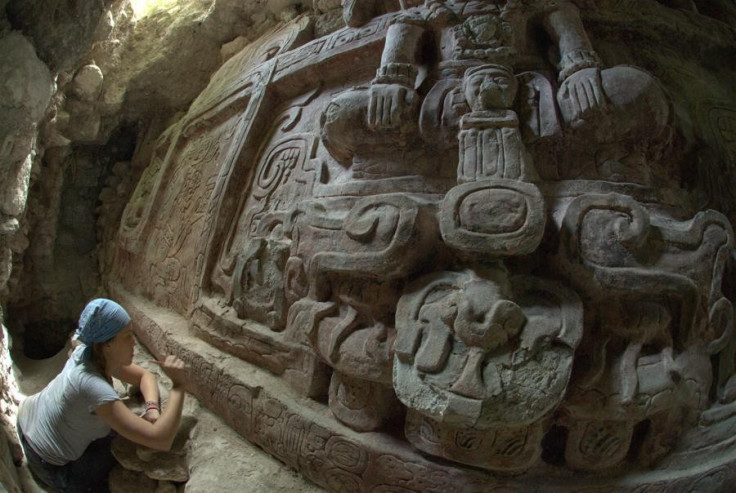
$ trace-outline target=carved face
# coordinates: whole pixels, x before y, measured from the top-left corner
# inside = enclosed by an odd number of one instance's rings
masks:
[[[511,107],[515,98],[517,89],[517,82],[512,73],[502,67],[494,68],[476,70],[467,75],[465,80],[464,89],[466,98],[473,111],[480,111],[496,109],[506,109]]]

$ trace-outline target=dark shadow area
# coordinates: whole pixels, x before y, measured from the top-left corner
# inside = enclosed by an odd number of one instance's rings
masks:
[[[73,320],[54,321],[48,320],[42,320],[29,324],[25,328],[25,335],[23,343],[23,352],[26,357],[37,360],[49,358],[53,356],[63,349],[66,343],[70,333],[74,330],[75,324]]]
[[[561,466],[565,464],[565,449],[567,440],[568,432],[567,428],[560,426],[552,426],[548,432],[545,435],[542,441],[542,459],[547,463],[552,465]]]
[[[102,287],[98,260],[100,195],[115,164],[130,159],[135,149],[138,128],[132,125],[118,128],[104,146],[75,146],[69,155],[58,161],[44,159],[41,174],[44,179],[30,189],[27,219],[30,245],[12,274],[18,281],[14,297],[8,301],[8,316],[6,325],[23,341],[24,352],[29,358],[40,359],[54,355],[63,347],[75,326],[80,312],[90,298],[105,294]]]

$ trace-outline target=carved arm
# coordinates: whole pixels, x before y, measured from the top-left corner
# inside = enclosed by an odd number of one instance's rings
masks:
[[[574,126],[584,120],[596,109],[605,107],[606,102],[601,79],[599,58],[593,49],[583,25],[577,7],[568,2],[561,2],[559,6],[548,14],[545,20],[545,26],[550,36],[557,44],[560,55],[558,78],[562,83],[557,95],[558,102],[572,108],[572,116],[569,122]]]
[[[418,71],[417,54],[422,37],[425,31],[424,27],[413,20],[399,19],[389,27],[386,37],[386,42],[382,55],[381,64],[371,86],[368,113],[368,127],[374,129],[391,129],[399,127],[415,114],[418,101],[418,97],[414,87]]]

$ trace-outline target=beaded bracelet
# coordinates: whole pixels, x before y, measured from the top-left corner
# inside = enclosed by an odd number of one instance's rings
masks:
[[[145,404],[145,412],[147,412],[151,410],[155,410],[159,412],[160,412],[160,407],[158,403],[154,401],[146,401]]]

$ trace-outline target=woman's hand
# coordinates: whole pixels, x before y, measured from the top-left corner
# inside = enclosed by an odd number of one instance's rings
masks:
[[[158,419],[160,417],[160,413],[159,410],[155,409],[148,409],[142,416],[145,420],[151,423],[155,423]]]
[[[159,413],[157,409],[146,405],[147,411],[143,417],[136,415],[120,400],[109,402],[98,407],[95,411],[112,429],[133,442],[159,450],[170,450],[176,434],[181,418],[187,382],[187,368],[183,361],[174,355],[169,355],[162,361],[152,361],[160,366],[172,381],[173,387],[169,395],[166,407]],[[154,396],[143,394],[148,399],[158,401],[158,393]]]
[[[159,362],[159,363],[164,371],[171,380],[174,388],[178,388],[185,389],[188,382],[186,366],[182,360],[176,356],[172,355],[167,355],[163,362]]]

